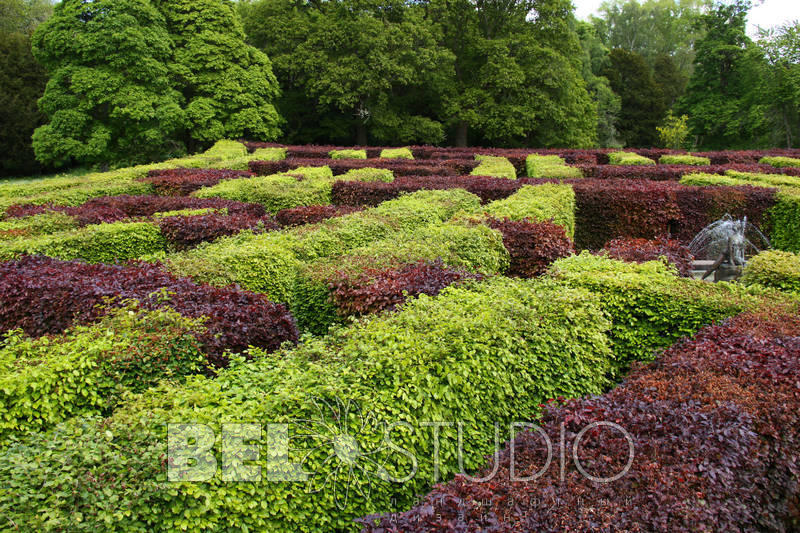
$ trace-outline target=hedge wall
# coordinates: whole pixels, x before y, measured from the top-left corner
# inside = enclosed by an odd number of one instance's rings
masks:
[[[749,259],[744,269],[741,282],[747,285],[758,285],[790,292],[800,293],[800,256],[794,253],[777,250],[766,250]]]
[[[578,168],[567,166],[563,158],[556,155],[548,155],[530,154],[526,159],[526,176],[533,178],[579,178],[583,177],[582,171]]]
[[[612,358],[604,334],[609,325],[590,293],[544,283],[497,278],[475,286],[445,289],[436,299],[425,296],[407,302],[399,312],[356,325],[327,340],[309,340],[305,345],[280,357],[222,370],[216,378],[193,377],[183,386],[166,385],[128,402],[105,421],[77,420],[51,433],[33,434],[29,439],[0,453],[0,484],[10,489],[0,495],[0,512],[26,530],[68,528],[79,512],[82,528],[107,531],[200,530],[321,531],[352,530],[354,518],[379,510],[406,507],[434,480],[434,453],[441,459],[437,474],[447,480],[458,470],[455,427],[443,427],[436,452],[428,421],[463,421],[464,468],[470,471],[483,464],[494,443],[494,423],[505,429],[511,421],[528,419],[546,399],[561,395],[571,397],[599,393],[607,384],[604,375]],[[208,424],[219,434],[221,423],[291,423],[291,460],[313,474],[305,483],[269,480],[276,452],[263,449],[257,464],[261,466],[262,481],[246,483],[224,482],[219,473],[207,482],[167,482],[167,422]],[[363,454],[356,456],[361,468],[343,469],[337,455],[330,455],[333,441],[344,431],[353,436]],[[390,431],[394,449],[383,442],[384,424],[403,423]],[[404,483],[385,482],[386,474],[399,478],[416,473]],[[302,438],[306,426],[296,426],[304,420],[313,425],[310,437]],[[415,470],[408,455],[416,457]],[[47,479],[48,490],[40,490]]]
[[[522,187],[519,191],[505,199],[492,202],[485,206],[484,210],[489,216],[497,218],[506,218],[517,221],[525,219],[530,219],[536,221],[551,221],[563,227],[571,239],[574,235],[576,227],[575,212],[576,199],[574,191],[570,185],[543,184],[534,186],[528,185]]]
[[[487,155],[476,154],[475,158],[480,164],[470,172],[471,175],[486,176],[511,179],[516,179],[516,168],[506,158]]]

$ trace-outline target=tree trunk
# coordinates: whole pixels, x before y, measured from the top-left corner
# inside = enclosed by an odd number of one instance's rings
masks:
[[[458,123],[455,140],[455,147],[468,147],[468,125],[464,120]]]
[[[359,146],[367,146],[367,130],[365,125],[363,121],[359,119],[357,122],[356,143]]]

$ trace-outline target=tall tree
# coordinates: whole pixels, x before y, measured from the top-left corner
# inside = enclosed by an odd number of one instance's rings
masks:
[[[766,111],[770,126],[771,137],[767,142],[772,145],[783,145],[788,148],[800,146],[800,21],[773,29],[761,31],[757,44],[758,54],[764,59],[760,63],[758,92],[766,106]]]
[[[0,0],[0,124],[4,124],[0,131],[0,176],[27,175],[40,171],[42,167],[36,162],[30,138],[36,128],[44,122],[44,115],[38,110],[37,101],[43,94],[47,80],[45,71],[33,56],[31,49],[31,34],[37,25],[48,17],[52,11],[50,3],[44,0]]]
[[[244,31],[233,3],[228,0],[150,0],[165,18],[167,30],[174,44],[172,57],[169,63],[171,80],[182,96],[186,123],[183,139],[190,149],[207,145],[222,138],[247,137],[260,140],[275,140],[279,134],[279,117],[272,103],[278,93],[278,85],[267,56],[262,52],[246,44]]]
[[[705,32],[705,36],[697,42],[695,68],[679,108],[690,116],[689,125],[700,146],[713,149],[723,149],[750,146],[764,125],[751,108],[745,106],[743,102],[749,91],[748,83],[751,79],[752,64],[746,50],[751,43],[746,33],[746,19],[750,4],[749,0],[734,0],[728,3],[717,3],[700,21]]]
[[[626,146],[655,146],[658,142],[658,134],[656,129],[661,123],[666,113],[664,94],[654,80],[644,58],[639,54],[618,48],[611,51],[609,58],[610,62],[608,67],[604,72],[614,92],[620,96],[622,106],[619,122],[619,133]]]
[[[621,100],[613,91],[607,78],[601,74],[609,65],[609,51],[600,38],[595,27],[587,22],[578,22],[576,27],[584,53],[581,73],[591,96],[597,107],[597,142],[600,147],[622,147],[618,131],[619,116],[621,111]]]
[[[146,0],[66,0],[56,6],[53,17],[38,27],[33,38],[33,50],[37,58],[52,75],[39,105],[50,121],[35,131],[32,145],[41,163],[61,166],[74,161],[93,164],[112,162],[127,164],[160,158],[183,149],[174,139],[184,125],[185,115],[180,106],[180,94],[172,88],[167,64],[171,61],[172,44],[162,15]]]

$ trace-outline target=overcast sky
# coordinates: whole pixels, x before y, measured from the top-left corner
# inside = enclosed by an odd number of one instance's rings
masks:
[[[755,29],[757,25],[765,28],[782,24],[796,20],[800,20],[800,0],[764,0],[761,4],[756,0],[749,14],[748,32],[751,36],[755,34]],[[580,19],[587,19],[591,14],[596,14],[599,7],[603,0],[572,0],[576,8],[576,17]]]

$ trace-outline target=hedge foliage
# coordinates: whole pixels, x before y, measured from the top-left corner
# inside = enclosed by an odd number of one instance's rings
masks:
[[[342,175],[336,177],[340,180],[346,181],[367,182],[392,182],[394,178],[393,172],[389,169],[376,168],[364,167],[366,168],[353,169],[348,171]]]
[[[162,234],[173,247],[178,250],[185,250],[196,246],[203,242],[211,242],[221,237],[233,235],[243,230],[250,230],[255,234],[279,229],[280,225],[269,216],[255,217],[247,214],[233,215],[210,213],[160,217],[158,226]]]
[[[610,336],[617,359],[617,369],[625,370],[632,361],[651,361],[657,352],[683,337],[690,336],[704,326],[739,313],[789,300],[775,292],[763,294],[761,290],[751,290],[738,284],[726,283],[712,284],[679,277],[675,268],[660,261],[653,261],[640,264],[623,262],[583,252],[579,255],[556,261],[551,268],[552,277],[567,286],[587,289],[600,298],[613,323]]]
[[[570,185],[545,184],[541,185],[525,185],[519,191],[505,199],[492,202],[484,206],[484,210],[489,216],[497,218],[506,218],[517,221],[527,219],[538,221],[550,221],[564,228],[568,237],[573,238],[575,231],[575,193]]]
[[[662,260],[675,267],[680,275],[684,277],[691,277],[694,257],[688,247],[676,240],[661,237],[653,240],[634,238],[619,238],[607,242],[602,251],[612,258],[623,261],[639,263],[658,260]]]
[[[291,310],[301,329],[317,334],[324,334],[332,324],[339,322],[347,313],[333,299],[333,289],[342,284],[350,285],[359,283],[365,272],[377,269],[391,270],[401,268],[405,265],[438,260],[445,266],[487,275],[504,273],[509,265],[509,256],[500,233],[482,225],[458,223],[454,224],[433,224],[410,231],[395,234],[383,240],[377,241],[355,249],[342,256],[322,259],[311,263],[298,274]],[[376,299],[383,298],[378,293],[372,293]]]
[[[33,237],[22,237],[0,242],[0,259],[7,260],[23,255],[44,255],[65,260],[80,259],[92,263],[111,263],[135,258],[165,250],[166,240],[157,226],[146,222],[116,222],[114,223],[90,225],[82,228]]]
[[[3,340],[0,349],[0,444],[7,444],[9,439],[18,438],[28,432],[41,430],[76,415],[109,413],[125,393],[143,391],[164,379],[178,380],[204,369],[206,359],[193,333],[203,329],[198,321],[190,321],[173,311],[166,309],[147,311],[129,305],[113,311],[96,324],[75,327],[64,334],[36,339],[26,338],[20,330],[9,332]]]
[[[515,221],[507,219],[491,219],[486,222],[490,227],[501,232],[503,239],[503,244],[508,251],[510,258],[510,265],[506,275],[527,278],[536,277],[546,272],[548,268],[555,260],[569,256],[574,252],[574,247],[572,242],[566,234],[564,227],[552,223],[548,221],[536,222],[524,219],[520,221]]]
[[[778,168],[789,167],[800,167],[800,159],[796,158],[775,156],[768,156],[760,159],[759,162],[761,164],[768,164]]]
[[[794,253],[777,250],[765,250],[749,259],[743,271],[741,282],[747,285],[759,285],[785,291],[800,293],[800,255]]]
[[[528,177],[535,178],[582,178],[584,173],[578,168],[569,166],[565,163],[564,159],[556,155],[550,155],[530,154],[526,159],[526,173]]]
[[[630,152],[614,152],[608,154],[609,164],[614,165],[654,165],[657,163],[652,159]]]
[[[5,304],[0,309],[0,332],[19,328],[32,337],[60,333],[66,328],[96,320],[104,313],[102,306],[119,306],[126,300],[138,300],[146,309],[157,309],[169,306],[184,316],[195,319],[205,317],[204,328],[195,332],[211,365],[224,366],[227,362],[226,351],[241,353],[253,345],[268,351],[276,350],[283,342],[296,342],[298,334],[294,320],[285,307],[273,303],[261,295],[231,288],[217,288],[197,284],[186,278],[175,278],[154,264],[136,264],[131,266],[90,264],[74,261],[66,262],[44,257],[27,257],[16,261],[0,263],[0,296]]]
[[[282,227],[289,227],[317,223],[330,218],[349,214],[362,210],[358,207],[325,205],[314,205],[310,206],[303,206],[292,208],[284,209],[276,213],[275,219]]]
[[[250,290],[266,293],[272,301],[291,303],[298,272],[303,263],[326,257],[334,257],[366,244],[403,232],[409,232],[426,225],[444,222],[459,212],[476,213],[480,205],[478,197],[461,190],[447,191],[421,191],[387,202],[366,211],[329,219],[319,223],[256,236],[246,232],[205,245],[185,253],[170,256],[167,263],[172,272],[216,285],[237,284]]]
[[[653,364],[635,371],[623,384],[602,397],[593,397],[550,406],[538,424],[542,431],[524,431],[495,458],[475,477],[494,475],[488,482],[475,482],[462,476],[436,488],[408,512],[364,518],[365,532],[401,531],[409,533],[467,531],[570,531],[623,530],[694,532],[699,531],[788,531],[796,529],[797,462],[800,457],[797,389],[800,327],[797,315],[791,313],[742,315],[722,325],[704,329],[695,338],[673,346]],[[624,470],[631,445],[635,451],[629,468],[621,478],[604,484],[591,481],[568,460],[563,470],[551,456],[542,434],[578,456],[585,471],[596,477],[613,477]],[[612,427],[586,427],[613,421],[621,426],[628,435]],[[542,474],[530,482],[513,479],[537,474]]]
[[[380,158],[398,159],[406,159],[413,160],[414,158],[412,151],[409,148],[405,147],[403,148],[395,148],[393,149],[389,148],[381,150],[380,154]]]
[[[399,312],[360,323],[326,340],[312,340],[282,356],[255,362],[221,371],[215,379],[192,376],[184,386],[165,385],[118,408],[105,422],[76,420],[52,433],[33,434],[26,442],[0,453],[0,483],[9,489],[0,498],[0,512],[25,529],[67,527],[80,512],[82,528],[109,531],[193,530],[230,528],[269,531],[325,531],[353,529],[353,519],[380,510],[407,507],[434,479],[434,455],[439,456],[438,474],[447,480],[458,470],[456,426],[442,427],[437,452],[428,422],[463,421],[464,469],[472,472],[494,448],[494,423],[506,429],[512,421],[528,419],[547,398],[600,393],[607,384],[604,376],[612,357],[604,333],[609,326],[591,293],[540,282],[497,278],[474,286],[447,288],[435,299],[424,295],[408,301]],[[272,481],[268,477],[275,455],[264,449],[256,463],[262,467],[262,481],[247,483],[224,482],[219,473],[206,483],[167,483],[167,422],[208,424],[219,435],[221,423],[291,423],[291,460],[313,475],[305,482]],[[352,474],[331,451],[334,439],[345,431],[356,439],[362,453]],[[391,431],[392,442],[416,458],[415,476],[403,483],[385,482],[379,471],[401,478],[413,470],[409,456],[385,445],[384,424],[404,423]],[[310,438],[305,427],[296,425],[301,419],[313,424]],[[39,490],[44,479],[51,480],[48,491]]]
[[[248,179],[229,180],[210,187],[203,188],[193,193],[196,198],[224,198],[229,200],[253,202],[263,205],[267,211],[273,214],[282,209],[307,205],[329,204],[331,200],[331,187],[333,180],[333,175],[328,167],[301,167],[291,171],[291,174],[283,174],[268,176],[260,176]]]
[[[669,155],[662,155],[659,159],[659,163],[663,165],[682,165],[703,166],[707,166],[711,165],[711,160],[706,157],[700,157],[687,154],[671,154]]]
[[[471,175],[496,177],[497,178],[516,179],[517,176],[515,167],[509,160],[503,157],[476,154],[474,159],[480,163],[470,173]]]
[[[78,227],[78,221],[74,218],[64,213],[56,212],[48,212],[22,218],[0,221],[0,240],[7,240],[22,237],[30,237],[42,235],[74,229]]]
[[[333,150],[329,152],[329,156],[333,159],[367,159],[367,155],[366,150],[354,149],[342,149],[340,150]]]
[[[253,174],[248,171],[216,169],[177,168],[149,171],[147,176],[138,180],[152,184],[156,194],[172,196],[185,196],[201,188],[213,186],[224,180],[252,177]]]

